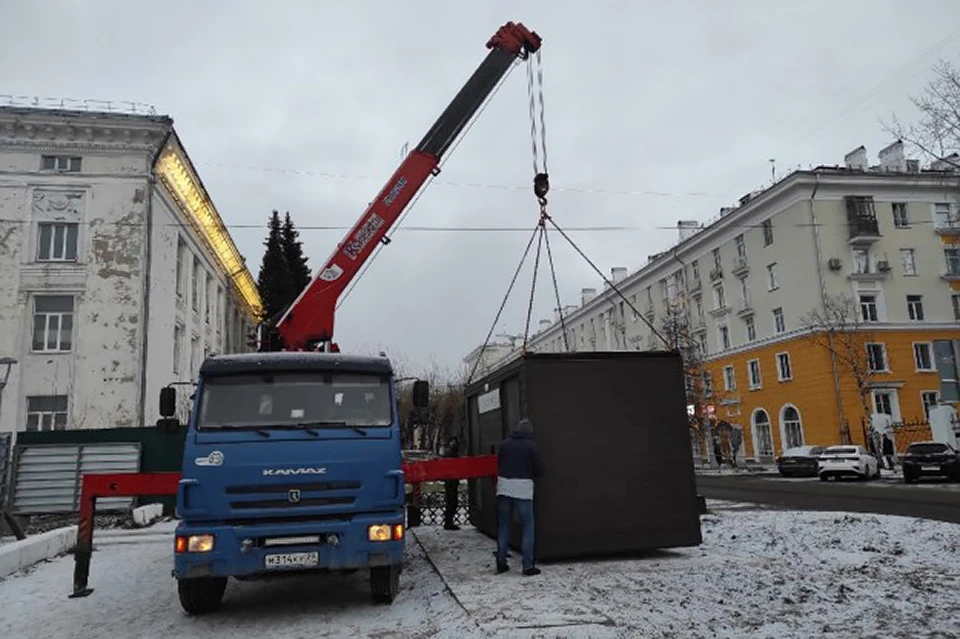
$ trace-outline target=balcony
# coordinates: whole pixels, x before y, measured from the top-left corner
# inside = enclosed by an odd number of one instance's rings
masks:
[[[723,306],[715,308],[709,310],[709,314],[714,317],[720,317],[728,314],[732,311],[731,307],[724,304]]]
[[[746,318],[754,315],[755,312],[752,304],[752,300],[748,298],[749,299],[739,299],[737,306],[737,315],[742,318]]]
[[[847,217],[849,233],[849,244],[854,245],[871,244],[881,239],[878,222],[875,211],[873,197],[858,197],[846,196]]]
[[[935,224],[934,229],[936,234],[941,236],[960,235],[960,217],[955,215],[951,215],[945,219],[938,218]]]
[[[733,275],[737,277],[741,277],[749,273],[749,266],[746,255],[738,255],[735,261],[734,267],[732,271]]]
[[[951,269],[942,274],[941,277],[943,279],[950,282],[960,282],[960,269]]]
[[[848,278],[853,281],[879,281],[887,279],[890,275],[892,271],[891,265],[886,260],[880,260],[874,265],[869,265],[865,267],[858,268],[849,274]]]
[[[722,279],[723,275],[723,271],[722,267],[718,267],[713,269],[709,273],[709,277],[711,282],[716,281]]]

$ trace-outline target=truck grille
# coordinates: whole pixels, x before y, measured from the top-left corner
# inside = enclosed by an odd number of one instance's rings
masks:
[[[249,485],[228,486],[225,491],[230,498],[229,503],[231,510],[240,511],[281,509],[288,512],[302,508],[340,506],[354,505],[362,485],[361,481],[324,481],[295,484]]]

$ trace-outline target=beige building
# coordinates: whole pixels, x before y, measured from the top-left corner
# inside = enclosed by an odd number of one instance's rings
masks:
[[[717,418],[745,429],[744,454],[768,459],[784,448],[804,443],[831,444],[849,438],[861,440],[862,400],[847,371],[822,347],[817,346],[801,320],[837,295],[852,298],[869,370],[868,412],[888,414],[895,421],[922,420],[939,399],[939,382],[933,359],[933,339],[960,338],[960,217],[958,213],[960,174],[948,159],[922,169],[917,161],[906,159],[901,142],[881,150],[878,165],[870,166],[863,146],[846,155],[844,164],[791,173],[769,188],[748,194],[705,226],[680,222],[680,241],[628,276],[623,269],[613,269],[611,277],[630,304],[609,287],[583,289],[581,305],[563,316],[572,350],[643,350],[664,348],[644,319],[661,330],[668,308],[679,309],[706,362],[708,386],[716,400],[710,407]],[[564,351],[559,323],[551,320],[531,341],[531,350]]]

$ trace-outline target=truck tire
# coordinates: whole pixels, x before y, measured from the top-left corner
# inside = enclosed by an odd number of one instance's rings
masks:
[[[372,567],[370,573],[370,581],[372,598],[374,603],[379,604],[392,604],[399,590],[400,567],[396,565],[389,566],[380,566]]]
[[[178,592],[180,601],[183,608],[188,614],[200,615],[212,612],[218,609],[221,605],[227,582],[227,577],[201,577],[203,578],[178,579]]]

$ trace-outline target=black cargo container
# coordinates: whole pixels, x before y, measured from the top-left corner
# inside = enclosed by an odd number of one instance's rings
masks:
[[[544,461],[546,473],[535,485],[536,556],[541,560],[624,553],[653,549],[699,545],[702,541],[687,413],[682,363],[679,354],[664,352],[528,353],[466,387],[469,450],[471,454],[495,454],[501,441],[523,416],[534,423],[534,438]],[[471,522],[486,534],[495,537],[497,517],[494,482],[491,478],[470,481]],[[514,527],[513,546],[518,547],[520,528]]]

